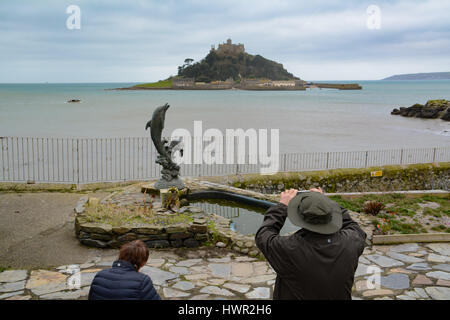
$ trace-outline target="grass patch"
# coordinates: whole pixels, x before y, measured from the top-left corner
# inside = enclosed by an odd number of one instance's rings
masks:
[[[441,210],[437,209],[428,208],[424,208],[424,215],[428,215],[433,216],[438,218],[442,217]]]
[[[417,223],[406,223],[400,222],[396,220],[391,220],[391,229],[398,232],[399,233],[403,234],[420,233],[427,233],[427,231],[421,224]]]
[[[153,209],[133,206],[119,206],[111,204],[106,205],[88,206],[84,214],[84,220],[87,222],[92,222],[109,224],[113,226],[140,224],[163,225],[163,226],[180,223],[189,223],[193,221],[190,213],[179,213],[172,215],[163,215],[155,213]]]
[[[404,210],[418,210],[419,208],[418,203],[422,202],[421,198],[411,198],[407,197],[403,194],[386,194],[382,195],[364,195],[359,197],[353,198],[344,198],[340,196],[330,196],[331,199],[335,201],[343,207],[349,210],[357,212],[363,212],[364,207],[367,202],[379,202],[384,204],[386,211],[391,212],[397,209],[403,209],[403,212],[407,212]]]
[[[364,202],[360,203],[359,201],[355,201],[358,199],[345,199],[340,196],[330,196],[329,198],[335,201],[341,206],[349,210],[356,212],[361,212],[363,207],[362,207]]]
[[[443,232],[450,233],[450,228],[447,227],[441,224],[436,226],[435,226],[431,228],[433,230],[439,232]]]
[[[10,266],[6,267],[4,267],[0,266],[0,273],[4,271],[11,270],[11,267]]]
[[[421,224],[416,222],[412,223],[403,222],[402,219],[388,219],[382,218],[384,219],[372,221],[377,229],[378,233],[383,234],[389,234],[398,233],[403,234],[424,233],[428,233],[427,229]]]
[[[429,195],[425,195],[416,197],[409,197],[403,194],[386,194],[382,195],[366,195],[356,198],[350,198],[338,196],[329,197],[345,208],[355,212],[364,213],[364,210],[368,203],[375,201],[382,203],[385,207],[372,219],[372,223],[375,227],[378,234],[405,234],[435,232],[446,232],[450,233],[450,229],[446,220],[450,215],[450,202],[448,197],[442,197]]]
[[[426,214],[430,214],[434,216],[438,214],[450,216],[450,203],[449,198],[430,196],[426,195],[418,197],[407,197],[403,194],[387,194],[383,195],[366,195],[356,198],[343,198],[340,196],[331,196],[330,198],[346,209],[357,212],[363,212],[364,207],[366,202],[371,201],[376,201],[384,204],[386,212],[413,217],[420,208],[419,204],[430,202],[435,202],[439,204],[439,208],[433,209],[429,208],[425,208]]]
[[[406,208],[402,207],[398,207],[393,210],[389,211],[392,212],[394,212],[398,214],[398,215],[411,217],[415,216],[416,212],[416,211]]]
[[[220,241],[219,233],[213,220],[209,220],[208,223],[209,237],[205,245],[207,246],[211,246]]]
[[[151,83],[147,83],[143,84],[135,85],[135,87],[154,88],[171,88],[172,86],[172,79],[165,79],[167,80],[162,80],[155,82]]]

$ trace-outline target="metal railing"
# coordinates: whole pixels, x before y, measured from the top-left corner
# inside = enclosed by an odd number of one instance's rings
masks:
[[[240,215],[241,210],[245,210],[243,208],[227,206],[212,203],[204,202],[196,202],[190,204],[201,208],[202,209],[206,212],[213,212],[218,215],[229,219],[238,218]]]
[[[0,137],[0,182],[70,183],[75,184],[102,182],[135,181],[159,178],[161,167],[155,163],[157,154],[150,137],[120,138],[46,138],[24,137]],[[444,147],[382,150],[338,152],[292,153],[279,155],[279,172],[350,168],[361,168],[374,166],[440,162],[450,161],[450,146]],[[262,165],[250,163],[247,151],[244,164],[181,164],[181,175],[185,177],[214,176],[251,173],[259,173]]]

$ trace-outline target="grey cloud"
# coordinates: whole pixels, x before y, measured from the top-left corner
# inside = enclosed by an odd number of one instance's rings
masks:
[[[374,1],[382,10],[382,28],[378,30],[369,30],[365,27],[367,6],[373,1],[333,1],[307,2],[279,0],[245,1],[137,1],[4,1],[0,2],[0,68],[5,71],[0,76],[0,82],[23,81],[108,81],[154,81],[176,73],[177,67],[187,56],[198,60],[208,52],[210,45],[224,41],[230,36],[234,41],[244,43],[250,53],[257,53],[282,63],[293,73],[304,78],[314,78],[313,70],[305,73],[305,63],[316,66],[339,64],[340,68],[348,66],[345,74],[356,79],[364,66],[378,65],[378,68],[367,67],[364,78],[377,78],[380,73],[373,70],[385,70],[399,60],[410,61],[412,73],[420,60],[422,69],[428,62],[430,68],[436,65],[431,61],[441,61],[445,70],[449,69],[450,43],[450,23],[446,17],[450,9],[450,3],[438,1]],[[71,4],[80,5],[82,12],[82,29],[74,31],[65,29],[66,14],[64,9]],[[329,79],[339,78],[339,74],[334,74],[318,69],[317,73]]]

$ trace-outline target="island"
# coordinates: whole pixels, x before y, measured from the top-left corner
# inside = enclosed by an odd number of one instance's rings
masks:
[[[343,83],[318,83],[308,82],[295,76],[284,68],[282,64],[265,58],[260,55],[253,55],[246,52],[243,44],[234,44],[230,38],[225,43],[219,44],[217,48],[213,44],[207,56],[194,64],[191,58],[185,59],[184,64],[178,67],[178,74],[157,82],[140,84],[131,87],[123,88],[117,88],[112,90],[228,90],[232,89],[249,90],[306,90],[306,88],[326,88],[344,90],[358,90],[363,88],[357,83],[341,84]]]
[[[403,74],[395,75],[382,79],[383,80],[450,80],[450,72],[434,72],[430,73],[425,73]]]

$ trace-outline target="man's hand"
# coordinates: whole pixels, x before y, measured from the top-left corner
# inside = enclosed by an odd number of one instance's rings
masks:
[[[280,199],[280,203],[282,203],[286,205],[287,206],[291,199],[293,199],[297,194],[298,190],[294,189],[290,189],[281,193]]]
[[[309,191],[322,193],[323,195],[323,191],[321,187],[317,187],[319,188],[313,188],[309,189]]]

